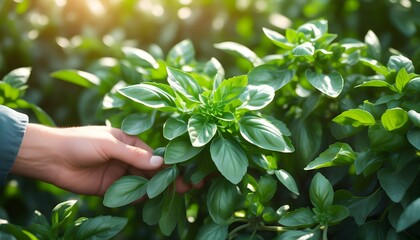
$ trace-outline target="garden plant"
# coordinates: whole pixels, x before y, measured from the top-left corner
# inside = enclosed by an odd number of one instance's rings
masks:
[[[128,135],[135,135],[155,148],[155,153],[164,157],[165,167],[149,179],[139,176],[125,176],[114,182],[103,198],[103,205],[111,209],[136,208],[134,220],[157,228],[161,237],[169,239],[277,239],[419,239],[420,213],[419,167],[420,155],[420,74],[416,73],[418,65],[396,49],[384,53],[379,39],[374,31],[368,30],[363,39],[342,37],[329,31],[329,21],[323,18],[305,22],[294,28],[287,28],[282,32],[265,27],[260,29],[271,46],[265,53],[257,52],[240,42],[228,41],[215,43],[213,47],[220,55],[234,59],[238,66],[223,66],[223,61],[215,56],[205,60],[199,59],[192,39],[182,40],[166,51],[156,45],[148,49],[122,46],[117,57],[105,57],[97,60],[87,70],[64,69],[51,72],[51,77],[83,88],[84,92],[79,100],[79,113],[86,114],[85,119],[96,118],[110,126],[121,128]],[[124,216],[99,216],[91,218],[74,218],[77,213],[76,201],[65,201],[53,209],[50,222],[38,211],[28,227],[0,221],[0,235],[22,239],[109,239],[123,231],[128,221]],[[30,69],[19,69],[8,74],[0,83],[0,103],[15,108],[29,108],[35,112],[40,122],[50,125],[55,124],[40,108],[21,99]],[[181,194],[176,191],[176,183],[179,179],[192,185],[203,185]],[[229,75],[227,69],[235,68],[235,75]]]

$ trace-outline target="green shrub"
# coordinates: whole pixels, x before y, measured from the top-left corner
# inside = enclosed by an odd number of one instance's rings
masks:
[[[144,195],[149,198],[143,206],[143,221],[151,225],[158,225],[164,235],[169,236],[176,231],[179,238],[216,239],[242,237],[288,239],[307,237],[311,239],[371,237],[380,238],[384,236],[402,239],[418,236],[416,211],[419,194],[415,186],[418,180],[419,140],[419,79],[411,60],[401,55],[392,55],[385,66],[377,57],[381,50],[380,42],[372,31],[368,31],[364,42],[354,39],[338,39],[336,34],[329,33],[327,20],[309,21],[295,29],[287,28],[284,35],[264,27],[264,33],[279,50],[261,57],[245,46],[234,42],[217,43],[215,47],[249,62],[249,70],[242,75],[226,77],[224,67],[214,58],[204,62],[195,60],[195,52],[191,41],[185,40],[174,46],[165,57],[160,50],[149,52],[133,48],[122,48],[123,58],[116,60],[110,69],[119,68],[110,75],[69,70],[55,72],[52,76],[94,89],[102,99],[97,102],[102,116],[113,126],[120,127],[128,134],[137,135],[156,148],[156,153],[163,155],[168,166],[150,180],[128,176],[116,181],[104,197],[104,205],[111,207],[121,207]],[[204,180],[205,187],[191,190],[183,195],[176,193],[174,182],[180,175],[187,183],[196,184]],[[198,232],[194,226],[202,226]]]

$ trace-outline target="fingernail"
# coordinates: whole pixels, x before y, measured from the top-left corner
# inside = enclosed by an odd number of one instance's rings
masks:
[[[157,156],[155,155],[151,157],[150,160],[150,164],[153,166],[161,166],[163,162],[163,158],[161,156]]]

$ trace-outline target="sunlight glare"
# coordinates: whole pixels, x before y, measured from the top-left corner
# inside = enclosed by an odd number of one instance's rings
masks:
[[[55,5],[59,7],[63,7],[67,4],[67,0],[55,0]]]
[[[178,0],[180,4],[185,5],[190,5],[192,2],[192,0]]]
[[[272,25],[282,29],[286,29],[290,27],[292,23],[288,18],[283,15],[282,15],[278,13],[274,13],[269,16],[269,21]]]
[[[188,7],[183,7],[179,9],[177,14],[179,18],[184,20],[190,17],[192,13],[191,9]]]
[[[97,16],[101,16],[105,14],[106,12],[106,10],[104,6],[101,2],[100,0],[88,0],[90,1],[86,1],[86,2],[91,13]]]

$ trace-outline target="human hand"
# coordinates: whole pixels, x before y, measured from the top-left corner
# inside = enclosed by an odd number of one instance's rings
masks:
[[[149,177],[163,165],[163,159],[159,156],[153,156],[151,148],[135,136],[129,136],[118,129],[102,126],[92,126],[68,128],[52,128],[35,124],[28,124],[18,155],[12,169],[13,173],[38,179],[51,183],[59,187],[76,193],[94,195],[103,195],[111,184],[120,177],[127,174]]]

